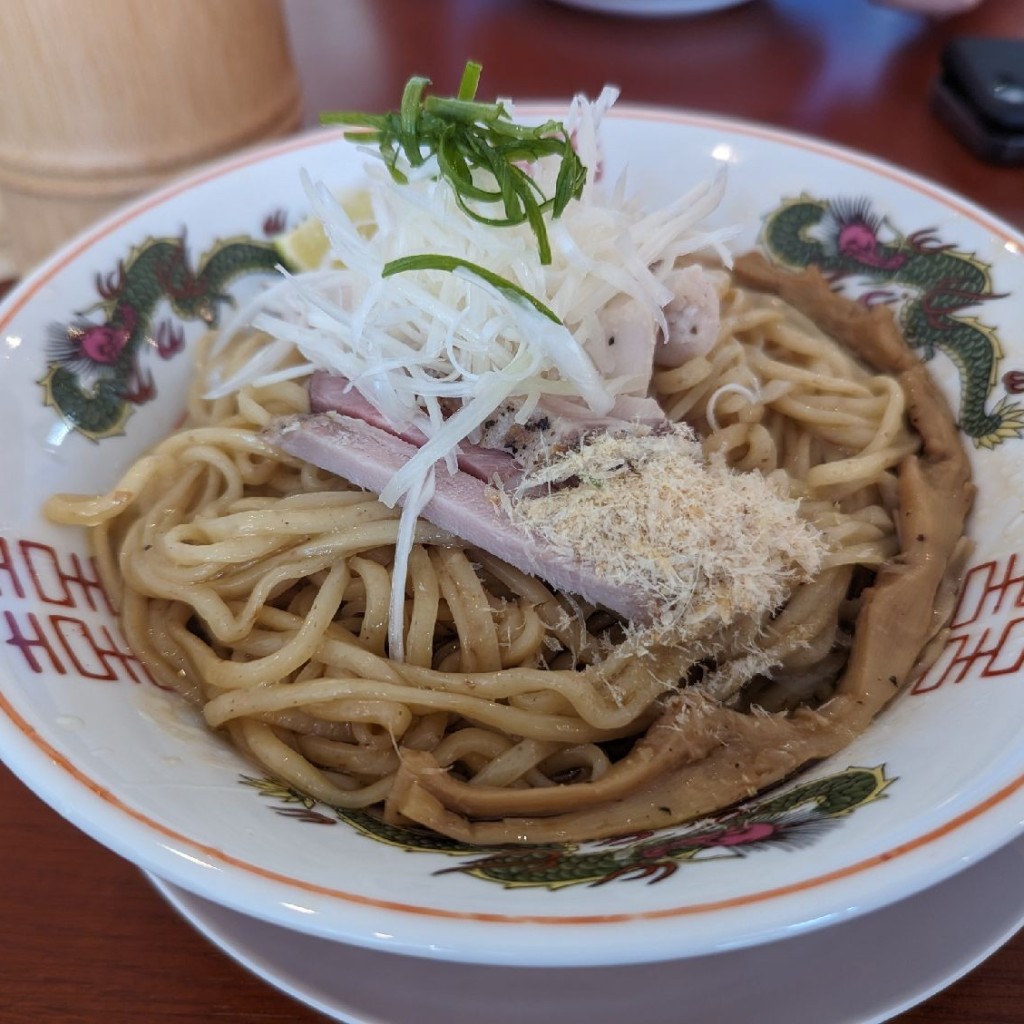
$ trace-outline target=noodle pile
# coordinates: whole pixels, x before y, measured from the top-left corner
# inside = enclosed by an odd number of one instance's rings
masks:
[[[859,675],[852,694],[842,684],[864,596],[876,574],[904,549],[893,521],[904,500],[898,467],[916,459],[923,441],[907,423],[907,392],[890,367],[875,374],[786,302],[752,289],[724,271],[715,272],[722,310],[719,341],[708,354],[654,375],[653,391],[671,419],[692,425],[708,454],[722,456],[735,470],[763,473],[791,498],[827,542],[821,567],[813,581],[797,584],[778,614],[719,631],[714,648],[656,643],[603,609],[589,607],[420,520],[408,566],[404,607],[405,660],[387,657],[388,614],[399,514],[368,494],[270,447],[262,433],[279,418],[308,410],[304,382],[286,381],[211,400],[200,397],[211,370],[228,377],[266,342],[259,334],[236,339],[208,365],[211,338],[200,353],[185,426],[136,463],[109,494],[97,497],[54,496],[46,512],[55,521],[88,526],[104,584],[119,609],[127,641],[161,686],[179,691],[244,754],[280,780],[336,808],[373,808],[391,823],[420,824],[475,843],[539,842],[600,837],[676,822],[733,802],[847,742],[895,690]],[[923,636],[893,677],[901,681],[929,636]],[[928,617],[940,588],[934,580],[924,588]]]

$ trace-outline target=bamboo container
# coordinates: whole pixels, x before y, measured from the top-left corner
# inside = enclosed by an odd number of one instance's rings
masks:
[[[301,121],[301,88],[291,57],[280,0],[0,0],[0,68],[5,86],[0,91],[0,200],[5,211],[15,267],[22,273],[74,233],[118,205],[199,163],[295,129]]]

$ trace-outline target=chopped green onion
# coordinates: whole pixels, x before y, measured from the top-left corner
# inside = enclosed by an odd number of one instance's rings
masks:
[[[458,99],[468,101],[474,99],[477,90],[482,69],[482,66],[476,62],[468,61],[464,70],[457,96]]]
[[[432,155],[437,157],[439,176],[450,183],[460,208],[476,221],[495,226],[511,226],[528,223],[536,237],[541,264],[551,264],[551,254],[544,214],[560,217],[570,201],[581,197],[588,172],[576,153],[563,123],[551,120],[533,128],[513,122],[503,104],[476,101],[481,65],[467,62],[456,97],[450,99],[424,94],[429,80],[422,77],[411,77],[404,90],[399,111],[381,115],[352,112],[323,113],[321,123],[349,126],[346,137],[377,145],[393,179],[403,185],[409,180],[398,164],[403,155],[409,167],[419,167]],[[560,158],[554,196],[546,196],[521,165],[547,157]],[[470,203],[502,205],[504,216],[489,217],[470,207]],[[476,171],[488,171],[496,187],[488,190],[473,178]]]
[[[382,272],[382,277],[388,277],[400,273],[418,270],[438,270],[450,272],[463,269],[487,282],[513,301],[526,302],[540,313],[560,326],[564,326],[563,321],[547,306],[515,283],[471,261],[458,257],[435,254],[420,254],[395,259],[385,265]]]

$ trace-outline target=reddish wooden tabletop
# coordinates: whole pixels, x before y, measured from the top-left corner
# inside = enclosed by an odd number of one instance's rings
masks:
[[[483,93],[528,98],[558,98],[613,82],[629,103],[669,105],[729,114],[810,133],[884,157],[954,188],[1024,229],[1024,170],[989,167],[969,155],[929,114],[927,96],[944,42],[960,34],[1024,36],[1024,0],[988,0],[977,11],[941,22],[885,9],[861,0],[758,0],[717,14],[666,20],[621,19],[585,13],[537,0],[288,0],[296,58],[305,81],[310,123],[325,108],[381,109],[393,105],[410,73],[428,74],[441,90],[452,88],[468,56],[484,64]],[[169,909],[136,869],[75,830],[0,767],[0,1024],[158,1024],[163,1021],[229,1024],[302,1024],[323,1019],[248,974],[198,936]],[[1024,933],[954,986],[897,1019],[903,1024],[1021,1024],[1024,1020],[1024,938]],[[770,1007],[759,1007],[755,1018],[775,1024]]]

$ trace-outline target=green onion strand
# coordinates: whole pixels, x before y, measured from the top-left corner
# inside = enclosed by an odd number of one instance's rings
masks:
[[[392,260],[384,266],[381,277],[389,277],[399,273],[422,270],[437,270],[451,272],[463,269],[487,282],[512,301],[525,302],[554,323],[564,327],[563,321],[546,305],[512,281],[464,258],[437,254],[418,254]]]
[[[480,64],[472,61],[468,61],[464,70],[457,96],[459,100],[472,101],[476,94],[482,69]]]
[[[399,111],[378,115],[355,112],[332,112],[321,115],[322,123],[346,126],[346,138],[377,146],[393,180],[403,185],[409,181],[400,164],[403,156],[409,167],[420,167],[432,156],[437,157],[438,175],[452,186],[459,207],[477,222],[497,226],[514,226],[528,222],[536,238],[541,264],[549,265],[552,257],[544,214],[559,218],[571,200],[581,198],[588,172],[576,153],[563,123],[551,120],[533,128],[513,121],[503,103],[486,103],[476,100],[482,66],[472,61],[466,64],[456,97],[448,98],[425,94],[430,79],[418,76],[411,78],[404,89]],[[560,159],[553,197],[545,195],[524,166],[548,157]],[[470,204],[500,204],[505,216],[489,216],[471,208]],[[488,174],[494,185],[491,189],[482,184]]]

